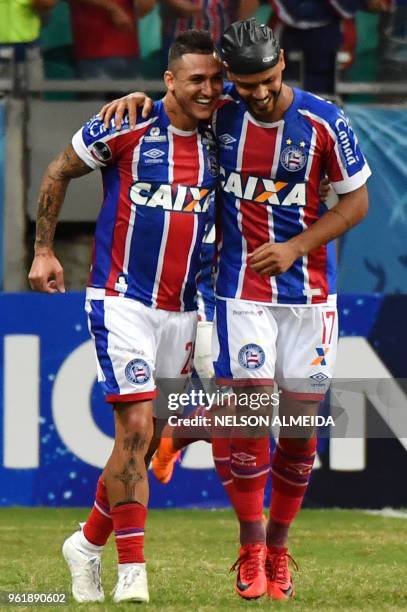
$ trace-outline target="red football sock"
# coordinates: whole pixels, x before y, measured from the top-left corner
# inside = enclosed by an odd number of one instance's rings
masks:
[[[264,491],[270,467],[269,464],[269,436],[257,438],[231,438],[231,469],[234,485],[234,507],[238,517],[241,522],[246,522],[261,521],[263,515]]]
[[[215,436],[212,439],[212,452],[216,471],[231,502],[234,506],[234,483],[231,471],[230,453],[231,445],[230,437],[222,438]]]
[[[268,539],[279,539],[278,529],[275,525],[280,525],[282,529],[288,527],[294,519],[301,507],[310,478],[315,457],[317,440],[315,436],[304,443],[299,443],[294,439],[287,438],[279,440],[272,458],[272,494],[270,512],[270,528],[268,528]]]
[[[100,476],[97,483],[96,493],[94,505],[83,528],[83,533],[86,539],[93,544],[100,546],[105,545],[113,529],[113,525],[111,517],[107,490],[101,476]]]
[[[130,563],[144,563],[144,530],[147,513],[147,508],[141,504],[134,502],[116,506],[111,509],[111,513],[116,541],[116,546],[118,554],[118,560],[119,564]]]

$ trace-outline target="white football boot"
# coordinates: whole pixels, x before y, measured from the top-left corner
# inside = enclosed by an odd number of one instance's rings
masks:
[[[118,567],[118,581],[112,593],[114,602],[117,603],[129,601],[130,602],[149,602],[149,596],[147,580],[146,563],[130,563],[128,564],[120,564]]]
[[[83,523],[80,524],[81,529],[72,534],[63,544],[62,551],[64,557],[69,567],[72,579],[72,593],[74,598],[78,603],[89,602],[104,602],[104,594],[101,582],[101,552],[104,547],[94,545],[86,540],[82,532]]]

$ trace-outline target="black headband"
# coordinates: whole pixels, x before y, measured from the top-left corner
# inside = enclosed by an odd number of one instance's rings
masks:
[[[221,40],[222,59],[227,63],[229,69],[233,72],[239,74],[250,74],[264,71],[276,65],[279,61],[280,49],[279,44],[272,30],[268,26],[258,24],[254,18],[233,23],[224,33]]]

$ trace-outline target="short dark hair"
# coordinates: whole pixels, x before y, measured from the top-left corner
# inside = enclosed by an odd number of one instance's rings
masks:
[[[180,58],[185,54],[190,53],[207,55],[217,53],[217,50],[209,32],[204,30],[198,30],[190,29],[179,34],[169,49],[168,60],[168,68],[172,65],[174,61]]]

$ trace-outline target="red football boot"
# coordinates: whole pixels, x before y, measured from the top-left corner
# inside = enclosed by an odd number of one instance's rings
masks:
[[[296,571],[298,571],[298,566],[285,547],[276,547],[270,546],[267,550],[265,566],[267,581],[267,593],[270,598],[277,600],[283,600],[295,597],[294,587],[290,571],[288,567],[288,561],[291,561]]]
[[[239,553],[239,557],[232,567],[230,571],[238,570],[235,585],[236,592],[242,597],[246,599],[254,599],[262,596],[267,590],[267,581],[265,571],[265,562],[266,548],[263,543],[255,543],[241,546]]]

